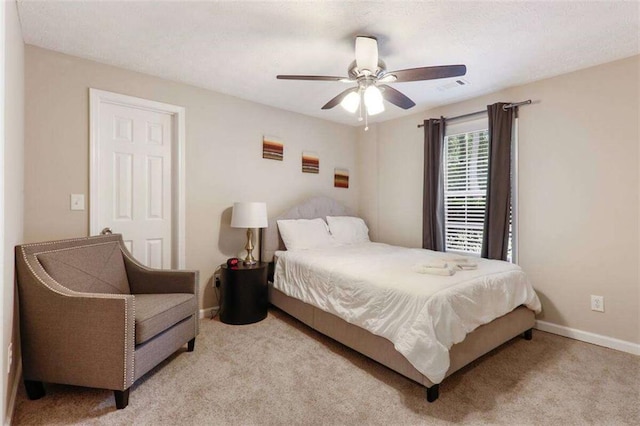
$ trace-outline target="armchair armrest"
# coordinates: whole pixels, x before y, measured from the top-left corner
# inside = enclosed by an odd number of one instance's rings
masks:
[[[28,262],[26,256],[17,262],[17,271],[20,282],[20,314],[24,379],[118,390],[125,390],[134,383],[134,349],[135,341],[134,328],[135,298],[131,295],[74,292],[61,285],[48,275],[36,261]]]
[[[177,270],[166,270],[147,268],[136,261],[130,254],[123,250],[123,256],[130,289],[132,294],[174,293],[188,293],[198,296],[199,271]]]

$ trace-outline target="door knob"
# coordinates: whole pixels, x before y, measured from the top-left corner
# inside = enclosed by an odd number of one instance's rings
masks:
[[[100,235],[108,235],[112,234],[112,230],[108,227],[105,227],[100,233]]]

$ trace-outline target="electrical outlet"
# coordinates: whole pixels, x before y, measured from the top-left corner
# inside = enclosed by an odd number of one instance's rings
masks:
[[[604,298],[603,296],[591,295],[591,310],[600,312],[604,312]]]
[[[7,370],[7,374],[9,374],[11,370],[13,356],[12,349],[12,342],[10,342],[8,346],[8,355]]]

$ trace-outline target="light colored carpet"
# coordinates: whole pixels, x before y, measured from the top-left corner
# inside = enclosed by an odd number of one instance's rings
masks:
[[[532,341],[516,338],[445,380],[441,386],[440,398],[434,403],[427,403],[423,387],[315,332],[278,310],[271,310],[267,319],[259,323],[242,326],[225,325],[217,320],[203,320],[194,353],[181,350],[148,374],[132,388],[129,406],[123,410],[115,410],[112,392],[68,386],[46,384],[47,396],[40,400],[29,402],[21,385],[12,424],[138,424],[196,425],[313,424],[339,425],[382,424],[386,425],[467,423],[476,424],[640,424],[640,357],[536,331]]]

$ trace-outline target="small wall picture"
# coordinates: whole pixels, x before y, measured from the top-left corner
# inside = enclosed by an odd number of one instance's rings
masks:
[[[310,173],[319,174],[319,158],[317,154],[313,152],[302,152],[302,173]]]
[[[349,188],[349,169],[335,168],[334,175],[334,187],[341,188]]]
[[[283,154],[284,146],[282,142],[277,138],[269,136],[263,136],[263,159],[269,159],[283,161]]]

